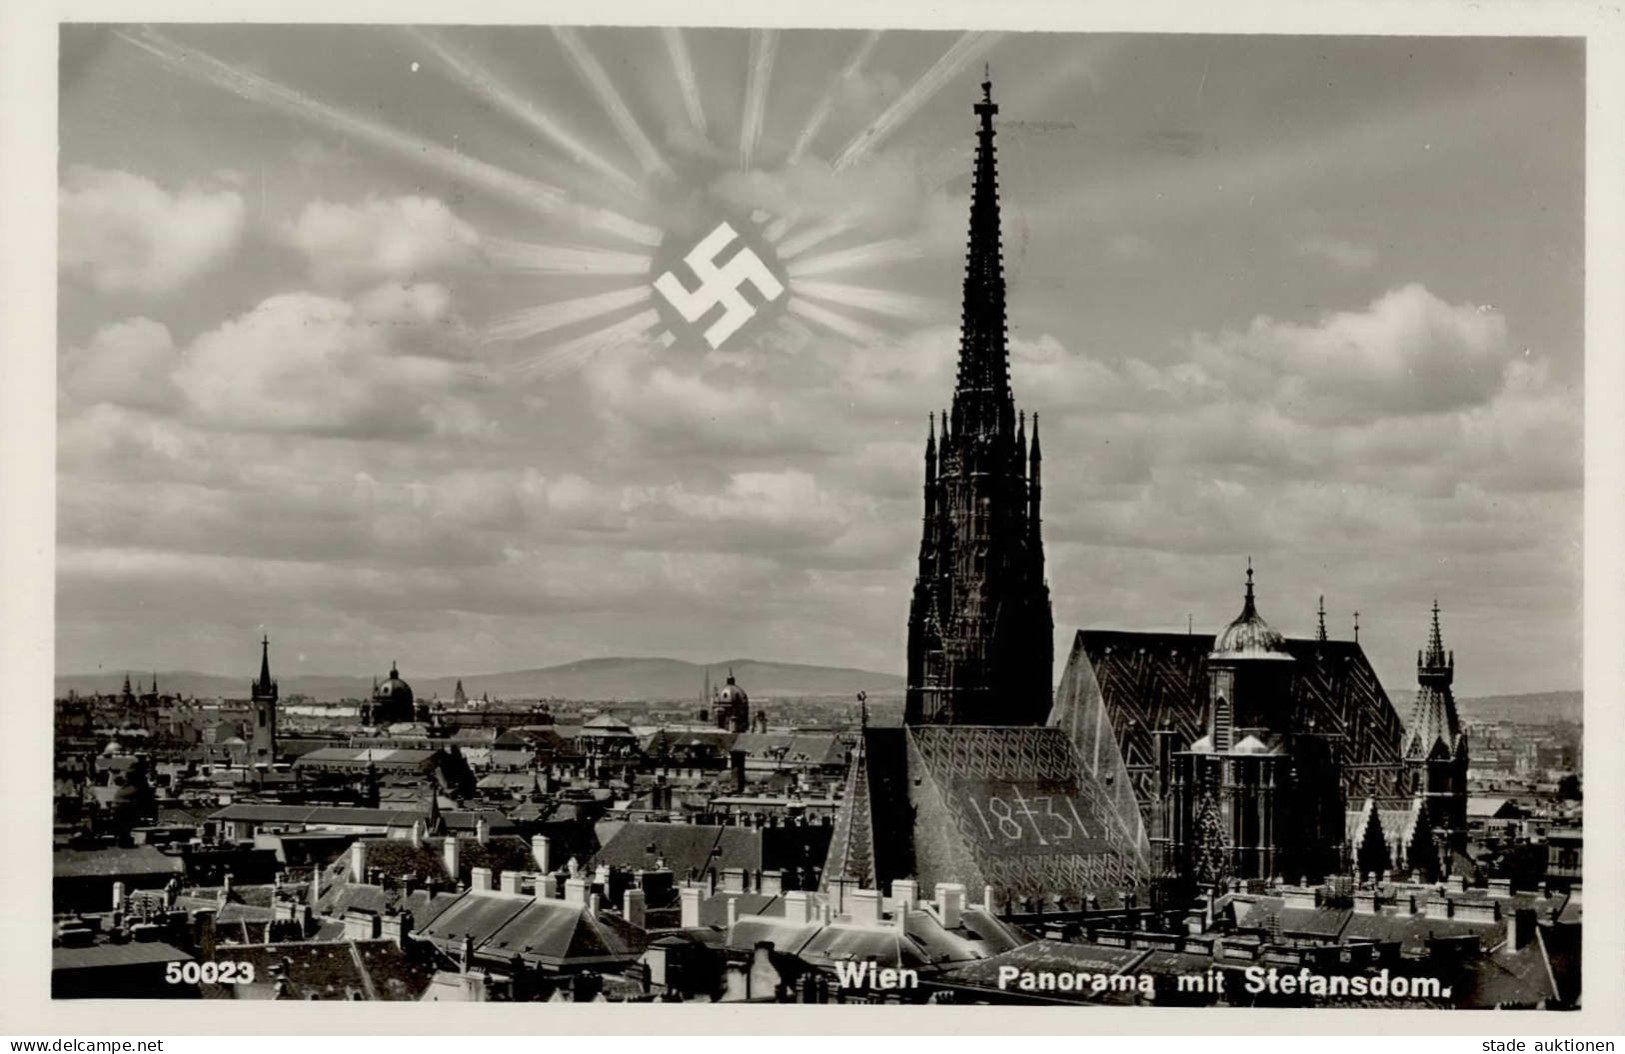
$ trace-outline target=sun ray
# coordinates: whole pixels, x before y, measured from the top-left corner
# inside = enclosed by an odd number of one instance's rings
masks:
[[[930,315],[935,305],[932,301],[911,295],[869,287],[813,280],[794,280],[791,285],[792,292],[805,297],[902,319],[921,319]]]
[[[739,145],[741,169],[751,169],[761,136],[767,94],[778,43],[778,31],[770,29],[752,29],[750,37],[751,55],[747,80],[746,99]]]
[[[925,252],[919,242],[910,239],[888,239],[796,260],[787,266],[787,272],[793,279],[857,269],[919,258]]]
[[[634,154],[645,172],[669,177],[676,174],[638,124],[631,111],[614,86],[607,73],[573,27],[553,26],[551,30],[597,97],[625,142]]]
[[[544,376],[557,375],[583,363],[597,353],[624,344],[641,337],[659,323],[659,313],[652,308],[552,348],[537,357],[515,365],[512,372],[519,373],[539,372]]]
[[[778,254],[781,259],[787,261],[792,260],[819,244],[855,226],[857,221],[847,216],[842,215],[807,229],[788,238],[780,245]]]
[[[879,330],[851,318],[837,311],[823,307],[793,294],[787,302],[787,310],[859,343],[883,344],[886,338]]]
[[[798,136],[788,157],[787,164],[793,165],[799,162],[827,120],[841,86],[857,74],[880,39],[884,31],[872,30],[867,33],[847,63],[831,82],[828,89],[815,106]]]
[[[838,171],[846,169],[864,158],[970,63],[987,51],[1002,38],[1002,34],[994,32],[968,32],[959,38],[940,59],[888,108],[854,137],[837,157],[833,166]]]
[[[483,339],[486,343],[524,340],[546,332],[590,319],[646,301],[651,297],[651,287],[645,283],[619,290],[540,305],[515,312],[491,324],[485,331]]]
[[[589,229],[600,230],[643,245],[658,245],[661,231],[609,210],[572,204],[563,190],[482,161],[320,101],[260,75],[229,64],[205,52],[177,42],[148,26],[134,32],[116,31],[119,37],[152,55],[171,71],[203,80],[247,100],[274,107],[310,119],[332,131],[360,138],[405,158],[431,166],[448,175],[494,192],[548,217],[563,218]]]
[[[677,27],[663,27],[662,33],[680,89],[687,114],[695,130],[703,137],[708,137],[707,123],[697,79],[682,28]]]
[[[482,243],[487,258],[496,265],[510,270],[535,273],[610,275],[643,275],[649,272],[652,261],[650,256],[617,251],[486,238]]]
[[[639,181],[598,154],[546,113],[466,55],[461,53],[430,31],[416,27],[407,27],[407,32],[431,51],[468,89],[489,99],[511,115],[537,132],[571,157],[575,162],[609,180],[623,191],[636,192],[639,188]]]

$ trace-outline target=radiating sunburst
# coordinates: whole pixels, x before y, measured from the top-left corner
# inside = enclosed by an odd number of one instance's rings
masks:
[[[864,225],[860,211],[809,216],[752,210],[744,214],[708,191],[717,170],[688,171],[692,166],[661,151],[578,29],[552,26],[551,33],[636,167],[630,171],[575,131],[522,86],[496,73],[435,28],[404,29],[430,65],[451,82],[526,127],[570,162],[568,189],[492,164],[326,102],[177,41],[159,30],[142,26],[119,34],[170,68],[465,182],[575,231],[580,242],[527,242],[494,235],[481,238],[486,261],[507,273],[631,279],[628,285],[528,306],[486,324],[484,342],[523,349],[514,371],[547,374],[575,367],[602,351],[633,341],[655,339],[668,347],[691,345],[712,323],[710,316],[691,321],[672,309],[656,285],[667,272],[667,291],[693,279],[683,256],[726,223],[737,233],[739,253],[754,253],[786,295],[773,305],[758,303],[750,325],[727,338],[766,327],[800,333],[806,323],[866,345],[883,345],[896,325],[930,318],[937,303],[853,279],[858,273],[921,257],[926,249],[918,239],[894,238],[813,252]],[[685,31],[669,27],[660,31],[690,133],[718,157],[732,153],[741,172],[766,172],[817,161],[812,152],[847,84],[862,71],[883,36],[879,30],[865,33],[800,122],[789,148],[770,158],[773,145],[763,132],[781,34],[765,28],[749,32],[739,132],[731,150],[716,142]],[[836,173],[863,164],[931,99],[999,41],[1000,33],[966,32],[945,53],[825,162]],[[948,153],[924,178],[934,191],[965,170],[967,150]]]

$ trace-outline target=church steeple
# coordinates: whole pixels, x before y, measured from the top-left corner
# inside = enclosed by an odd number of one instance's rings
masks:
[[[255,683],[256,694],[268,694],[273,691],[274,687],[269,668],[268,651],[268,635],[262,637],[262,663],[257,682]]]
[[[1043,724],[1052,705],[1053,623],[1043,572],[1039,480],[1041,457],[1035,413],[1029,448],[1025,415],[1018,417],[1010,381],[993,120],[998,111],[987,79],[974,109],[979,123],[963,295],[962,333],[952,410],[942,414],[940,438],[931,420],[925,455],[924,516],[918,573],[910,614],[906,723]]]
[[[1009,434],[1015,422],[1006,343],[1006,312],[993,120],[999,108],[992,100],[990,78],[982,82],[984,97],[973,109],[980,119],[972,188],[967,260],[963,287],[962,332],[952,422],[956,437],[963,432]]]
[[[1316,640],[1323,643],[1328,640],[1325,619],[1324,594],[1319,597],[1317,613],[1317,621]]]

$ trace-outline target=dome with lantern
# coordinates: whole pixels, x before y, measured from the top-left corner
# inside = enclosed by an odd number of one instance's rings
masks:
[[[1286,648],[1283,635],[1262,618],[1256,607],[1252,566],[1249,560],[1243,610],[1215,639],[1210,659],[1230,660],[1249,659],[1266,659],[1291,660],[1292,656]]]

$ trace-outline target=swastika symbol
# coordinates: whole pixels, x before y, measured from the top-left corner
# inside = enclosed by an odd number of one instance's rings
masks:
[[[717,255],[736,239],[738,233],[724,220],[683,258],[699,282],[698,287],[690,292],[672,271],[664,272],[653,285],[687,322],[694,323],[716,305],[723,305],[723,314],[705,330],[704,336],[713,349],[718,348],[756,315],[756,310],[739,290],[748,281],[768,303],[774,301],[784,292],[783,286],[755,252],[747,246],[743,247],[724,265],[717,266]]]

